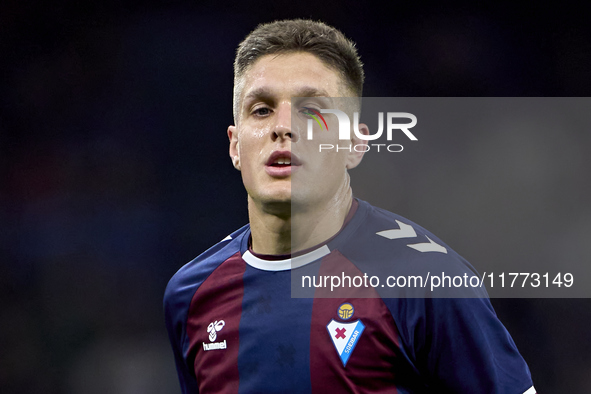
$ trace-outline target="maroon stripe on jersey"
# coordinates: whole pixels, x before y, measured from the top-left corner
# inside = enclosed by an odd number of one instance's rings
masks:
[[[313,302],[310,342],[310,368],[312,388],[313,393],[339,392],[360,393],[397,393],[396,384],[396,361],[399,356],[399,336],[391,313],[373,288],[367,287],[343,294],[344,298],[324,298],[328,294],[325,289],[317,288],[316,297]],[[365,327],[345,367],[334,345],[330,335],[338,336],[340,333],[329,333],[326,326],[333,320],[345,323],[361,320]],[[319,275],[337,275],[362,276],[363,273],[339,252],[335,251],[323,259],[319,271]],[[350,303],[354,308],[354,314],[348,319],[341,319],[338,313],[339,307],[345,303]]]
[[[238,393],[238,384],[239,380],[238,369],[239,334],[239,324],[242,311],[243,287],[243,276],[246,266],[238,252],[223,263],[206,279],[193,296],[187,322],[187,334],[190,342],[189,351],[187,359],[189,363],[193,360],[194,369],[200,392],[225,393]]]

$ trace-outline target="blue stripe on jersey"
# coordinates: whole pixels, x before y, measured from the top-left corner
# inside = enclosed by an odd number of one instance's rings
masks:
[[[254,393],[264,386],[266,392],[284,392],[288,386],[291,393],[311,393],[311,384],[309,367],[310,351],[310,327],[313,299],[301,299],[296,302],[291,298],[290,291],[285,291],[291,287],[291,271],[263,271],[247,265],[244,277],[244,294],[240,327],[240,349],[238,361],[240,380],[239,393]]]

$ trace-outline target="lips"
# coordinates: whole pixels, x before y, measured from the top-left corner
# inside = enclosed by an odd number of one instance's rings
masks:
[[[287,165],[296,166],[300,166],[301,163],[297,156],[289,151],[274,151],[266,162],[266,166],[283,166]]]
[[[265,165],[265,169],[268,174],[273,177],[278,177],[280,178],[290,176],[293,170],[300,166],[301,166],[301,162],[296,155],[293,154],[289,151],[274,151],[270,156]]]

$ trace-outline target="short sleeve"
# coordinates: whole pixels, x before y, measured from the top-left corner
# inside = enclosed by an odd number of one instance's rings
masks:
[[[423,333],[418,333],[422,338],[423,343],[417,355],[419,362],[425,369],[429,377],[429,384],[439,393],[445,392],[456,393],[493,393],[522,394],[532,387],[531,375],[528,366],[518,351],[516,346],[509,333],[497,317],[488,298],[465,298],[461,299],[433,298],[424,300],[426,312]]]

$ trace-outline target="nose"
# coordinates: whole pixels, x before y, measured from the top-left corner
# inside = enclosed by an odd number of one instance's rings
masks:
[[[291,103],[287,102],[285,103],[281,103],[276,109],[276,123],[275,123],[272,135],[273,141],[280,139],[290,139],[292,143],[297,142],[298,138],[298,133],[293,130],[291,126]]]

